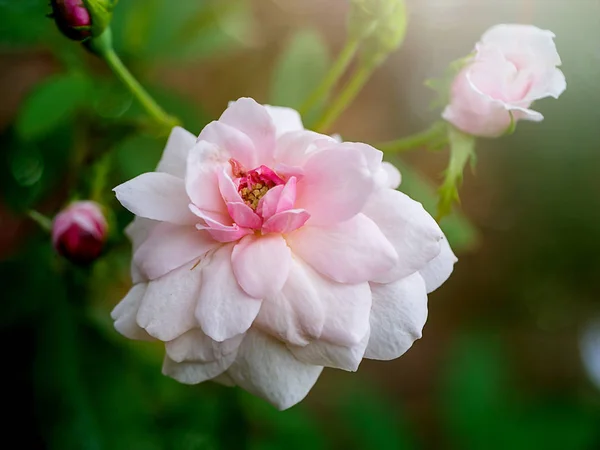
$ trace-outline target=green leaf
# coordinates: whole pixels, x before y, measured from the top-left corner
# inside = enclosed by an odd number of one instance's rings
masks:
[[[316,31],[308,29],[297,32],[292,38],[281,56],[273,73],[272,86],[269,100],[274,105],[298,108],[303,102],[318,85],[325,75],[330,64],[329,54],[321,37]]]
[[[449,125],[448,128],[448,135],[450,151],[450,158],[448,166],[445,172],[445,177],[442,185],[439,190],[440,198],[438,204],[437,216],[438,220],[449,214],[452,208],[453,203],[459,201],[458,187],[462,181],[464,169],[470,159],[474,165],[475,157],[475,145],[476,141],[475,137],[464,133]]]
[[[424,207],[430,214],[434,215],[436,210],[437,198],[435,186],[422,174],[413,168],[406,165],[398,160],[394,160],[394,164],[400,169],[402,176],[401,190],[414,199],[422,203]],[[479,240],[479,232],[466,216],[465,216],[458,211],[454,211],[439,223],[453,249],[458,252],[468,250],[476,246]]]
[[[26,99],[17,117],[16,128],[19,135],[26,139],[34,139],[42,136],[72,118],[78,109],[86,104],[90,90],[91,83],[89,79],[80,73],[68,73],[54,76],[38,84]]]

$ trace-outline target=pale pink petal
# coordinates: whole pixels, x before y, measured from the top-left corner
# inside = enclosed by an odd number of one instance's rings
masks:
[[[226,225],[213,219],[201,211],[193,205],[190,205],[190,210],[198,217],[204,221],[206,225],[199,224],[195,225],[198,230],[205,230],[215,240],[223,243],[236,241],[249,234],[253,233],[252,229],[240,227],[236,224]]]
[[[252,329],[247,334],[239,349],[237,357],[227,372],[235,382],[235,383],[251,393],[268,401],[281,410],[287,409],[299,402],[306,396],[317,380],[323,367],[306,364],[297,360],[283,344],[263,333]]]
[[[180,224],[193,224],[196,220],[189,210],[188,205],[190,200],[186,193],[183,180],[167,173],[149,172],[141,175],[120,185],[113,189],[117,198],[123,206],[136,215],[144,218]]]
[[[369,339],[369,329],[367,333],[360,342],[351,346],[341,346],[321,341],[315,341],[303,347],[287,345],[297,359],[306,363],[345,370],[353,372],[357,370],[363,358]]]
[[[207,141],[217,146],[220,150],[224,158],[233,158],[238,161],[247,168],[252,168],[257,167],[256,150],[252,141],[247,135],[239,130],[220,121],[213,121],[204,128],[198,137],[198,141]]]
[[[539,59],[546,65],[553,66],[561,65],[561,60],[553,40],[555,34],[548,30],[543,30],[531,25],[513,24],[500,24],[492,27],[485,32],[481,39],[481,43],[489,45],[493,45],[500,49],[504,54],[519,54],[525,53]]]
[[[160,223],[154,227],[145,241],[134,253],[133,261],[148,279],[156,279],[190,261],[196,261],[207,252],[219,245],[206,231],[199,230],[189,225],[176,225],[168,223]]]
[[[194,205],[205,213],[210,213],[213,218],[223,221],[227,220],[228,216],[226,206],[219,189],[218,175],[228,163],[220,160],[221,156],[217,147],[213,144],[201,140],[190,152],[187,165],[187,171],[185,183],[187,192],[191,201]]]
[[[160,222],[136,216],[133,221],[128,224],[124,230],[125,234],[132,243],[134,253],[139,247],[148,237],[153,228]]]
[[[244,203],[228,203],[227,205],[228,211],[233,221],[240,226],[246,228],[256,229],[260,229],[262,225],[262,220],[249,206]]]
[[[230,366],[236,358],[236,351],[216,361],[207,363],[195,362],[184,362],[178,363],[165,356],[163,364],[162,373],[182,383],[191,385],[198,384],[216,377],[224,373]]]
[[[232,245],[227,245],[218,250],[202,264],[202,282],[199,299],[195,314],[203,332],[216,341],[222,342],[235,336],[246,332],[252,324],[260,309],[261,301],[251,297],[242,290],[237,282],[233,272],[231,261]]]
[[[395,249],[399,258],[392,270],[370,280],[384,283],[398,280],[424,268],[427,263],[440,254],[443,234],[436,222],[424,209],[421,204],[411,199],[403,193],[390,189],[379,189],[369,200],[363,212],[374,221]]]
[[[250,235],[245,237],[234,247],[231,260],[236,279],[244,291],[254,298],[261,299],[275,295],[280,292],[288,277],[291,261],[291,252],[284,239],[280,235],[272,234],[271,235],[261,236]]]
[[[278,138],[275,154],[276,165],[283,165],[291,167],[299,167],[303,166],[308,156],[319,148],[316,145],[317,141],[322,144],[329,143],[335,143],[335,140],[328,136],[307,130],[297,131],[287,133]]]
[[[114,326],[117,331],[127,338],[137,340],[146,340],[150,341],[154,339],[143,329],[136,323],[136,317],[140,303],[146,291],[147,283],[140,283],[133,286],[126,295],[115,307],[111,313],[111,316],[114,321]]]
[[[453,270],[454,265],[458,260],[452,251],[446,237],[441,242],[441,249],[440,254],[433,259],[422,269],[419,272],[425,282],[428,294],[442,285],[449,277]]]
[[[237,203],[243,201],[234,182],[224,169],[218,172],[218,185],[221,196],[223,200],[227,203],[232,202]]]
[[[213,362],[237,350],[243,338],[242,334],[221,342],[216,342],[205,334],[198,328],[195,328],[187,332],[175,339],[165,343],[166,352],[169,358],[178,363],[183,362]]]
[[[291,177],[287,182],[284,187],[279,198],[277,205],[276,212],[278,213],[292,209],[294,207],[297,193],[297,181],[296,177]]]
[[[275,148],[276,130],[273,122],[265,107],[257,103],[252,98],[240,98],[239,100],[232,102],[221,116],[219,121],[231,126],[246,134],[253,142],[256,152],[256,159],[257,165],[264,164],[268,166],[272,164]]]
[[[359,214],[349,220],[326,228],[311,227],[307,225],[297,230],[288,237],[288,243],[294,252],[321,273],[338,282],[345,283],[358,283],[372,280],[387,272],[398,264],[398,256],[392,245],[373,221],[363,214]]]
[[[166,146],[155,172],[165,172],[182,179],[185,178],[187,158],[190,150],[196,144],[196,138],[193,134],[178,126],[173,128],[167,142]]]
[[[371,291],[367,282],[353,285],[337,283],[321,275],[304,262],[295,258],[297,262],[301,264],[307,277],[315,290],[319,299],[325,308],[325,321],[320,339],[330,343],[346,347],[352,347],[360,343],[369,330],[369,317],[371,306]]]
[[[256,210],[257,213],[261,215],[263,219],[267,219],[276,213],[279,200],[284,189],[285,185],[279,185],[270,189],[259,201]]]
[[[388,162],[383,162],[381,167],[386,174],[385,181],[383,187],[394,189],[396,189],[400,186],[401,182],[401,175],[399,171],[395,166]]]
[[[170,341],[198,325],[194,315],[194,310],[200,290],[201,274],[199,268],[194,268],[194,264],[186,264],[149,283],[137,314],[137,323],[152,336],[162,341]]]
[[[304,167],[305,175],[297,187],[297,197],[295,207],[301,209],[305,209],[311,214],[310,225],[329,225],[348,220],[360,212],[374,188],[373,180],[366,160],[361,151],[351,147],[346,147],[342,144],[334,144],[333,146],[314,153],[308,158]]]
[[[275,106],[264,105],[265,108],[272,120],[275,126],[277,137],[289,132],[303,130],[304,128],[300,114],[292,108]]]
[[[287,234],[303,226],[309,219],[310,215],[307,211],[300,209],[290,209],[276,214],[271,217],[264,223],[262,228],[265,233],[274,233]]]
[[[389,360],[397,358],[403,354],[412,346],[413,342],[421,337],[422,330],[427,318],[427,297],[425,283],[420,274],[416,273],[407,277],[389,284],[380,284],[372,283],[371,288],[373,295],[373,301],[370,320],[371,328],[371,334],[365,357],[370,359]]]
[[[325,307],[313,283],[313,275],[305,269],[305,264],[292,258],[289,276],[281,291],[277,294],[264,300],[254,325],[284,342],[300,346],[307,345],[309,341],[317,338],[321,335],[325,320]]]

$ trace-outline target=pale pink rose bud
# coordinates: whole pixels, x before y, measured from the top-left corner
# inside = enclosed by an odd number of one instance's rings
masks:
[[[419,337],[427,317],[427,294],[440,286],[451,274],[456,259],[435,220],[418,203],[396,189],[401,181],[398,169],[382,161],[383,153],[366,144],[345,142],[304,129],[299,114],[291,109],[260,105],[250,98],[243,98],[231,104],[218,120],[207,125],[197,138],[181,128],[174,128],[156,171],[141,175],[113,189],[119,201],[137,217],[126,231],[133,244],[132,275],[134,286],[112,312],[115,328],[127,338],[164,341],[166,352],[162,373],[190,385],[209,380],[239,386],[284,410],[306,397],[325,366],[355,372],[363,359],[390,360],[403,355]]]
[[[514,123],[519,120],[542,121],[543,115],[529,108],[534,101],[547,97],[558,98],[566,88],[566,82],[563,73],[556,67],[562,65],[553,39],[554,33],[529,25],[497,25],[487,31],[476,46],[474,55],[456,77],[452,85],[450,103],[443,112],[443,118],[462,131],[472,135],[484,137],[497,137],[509,131]]]
[[[52,228],[52,239],[53,245],[57,252],[74,263],[81,264],[88,264],[97,259],[103,250],[107,235],[108,226],[100,206],[92,201],[79,201],[73,203],[55,217]]]

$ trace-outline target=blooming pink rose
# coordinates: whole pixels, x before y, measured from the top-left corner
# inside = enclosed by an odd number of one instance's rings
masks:
[[[244,97],[230,105],[220,118],[206,126],[197,139],[182,128],[174,128],[156,172],[146,173],[115,188],[118,200],[138,217],[126,230],[133,243],[133,287],[112,313],[117,331],[132,339],[159,339],[167,345],[163,373],[189,385],[209,380],[239,386],[285,410],[304,398],[325,366],[355,371],[363,357],[384,360],[398,358],[419,338],[427,315],[427,293],[441,285],[449,276],[456,259],[437,224],[416,201],[395,190],[400,179],[397,169],[382,161],[382,152],[362,143],[340,143],[330,137],[304,130],[297,111],[261,105]]]
[[[566,88],[566,82],[563,73],[556,67],[562,64],[553,40],[555,35],[551,32],[528,25],[497,25],[487,31],[476,46],[475,55],[455,78],[452,86],[450,103],[443,112],[443,118],[462,131],[476,136],[489,137],[497,137],[509,130],[512,121],[525,120],[540,121],[544,118],[540,113],[529,109],[534,101],[546,97],[558,98]]]
[[[101,254],[106,240],[108,227],[100,206],[92,201],[79,201],[73,203],[55,217],[52,227],[52,239],[53,245],[57,252],[73,262],[80,264],[87,264],[95,260]]]

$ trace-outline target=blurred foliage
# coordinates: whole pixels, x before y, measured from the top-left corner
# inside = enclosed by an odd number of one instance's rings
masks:
[[[513,378],[510,354],[493,332],[467,333],[450,343],[439,381],[438,400],[440,431],[416,430],[404,407],[386,392],[372,388],[358,373],[353,384],[338,384],[326,398],[311,399],[283,413],[242,391],[208,383],[191,388],[160,375],[162,349],[157,344],[132,342],[114,332],[108,312],[128,289],[130,249],[121,232],[132,217],[122,208],[114,208],[114,232],[105,256],[92,269],[76,269],[62,262],[51,250],[48,237],[29,230],[17,253],[0,263],[4,299],[0,327],[11,369],[2,375],[12,404],[6,426],[19,432],[19,447],[65,450],[194,450],[357,449],[408,450],[433,447],[466,450],[522,449],[593,450],[600,447],[599,406],[568,391],[558,396],[525,392]],[[45,15],[49,10],[46,0],[0,0],[0,51],[39,53],[52,56],[52,72],[31,89],[11,124],[0,134],[0,186],[3,202],[15,215],[35,206],[53,212],[64,200],[88,193],[94,184],[93,170],[79,170],[75,163],[94,164],[110,152],[109,187],[155,167],[165,141],[156,137],[141,108],[102,65],[90,58],[81,47],[63,38]],[[118,52],[164,108],[183,120],[185,127],[196,134],[210,119],[202,107],[158,84],[151,69],[168,65],[181,67],[253,46],[256,26],[248,1],[203,0],[170,2],[163,0],[120,0],[112,25]],[[520,159],[522,175],[514,185],[514,196],[522,196],[526,209],[523,216],[545,238],[522,255],[521,263],[510,275],[516,279],[511,298],[537,308],[536,299],[562,295],[557,278],[564,288],[591,298],[583,287],[597,284],[598,257],[591,263],[581,255],[598,254],[600,239],[591,243],[586,237],[597,233],[597,220],[581,221],[577,204],[571,204],[563,187],[594,178],[594,166],[588,159],[571,156],[569,172],[560,164],[540,166],[541,152]],[[269,103],[297,107],[330,67],[330,55],[319,32],[302,28],[289,36],[272,74]],[[464,215],[455,212],[440,224],[457,251],[474,247],[480,235]],[[401,164],[403,191],[422,202],[428,211],[435,213],[435,188],[416,170]],[[590,210],[600,211],[596,185],[589,185],[584,199]],[[527,174],[537,171],[556,182],[534,189]],[[588,117],[586,141],[598,142],[595,125]],[[555,236],[566,233],[573,237],[565,247]],[[568,306],[559,306],[556,315],[567,317]],[[115,206],[110,191],[103,200]],[[534,204],[544,213],[532,214]],[[558,203],[564,211],[555,215]]]

